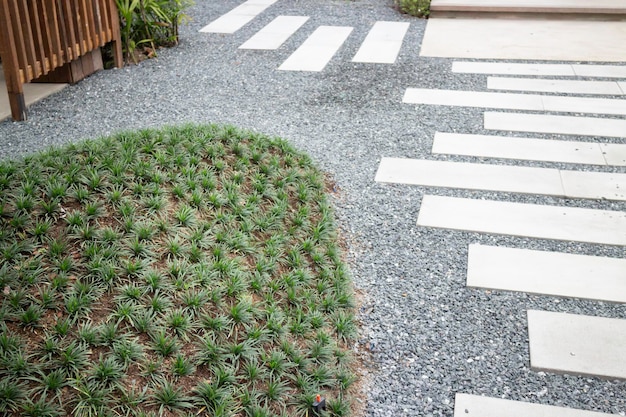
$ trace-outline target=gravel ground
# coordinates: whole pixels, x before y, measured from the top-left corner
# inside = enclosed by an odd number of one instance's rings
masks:
[[[355,285],[363,297],[360,318],[363,326],[361,339],[355,349],[371,352],[365,410],[366,416],[453,416],[454,393],[461,392],[626,415],[626,382],[530,371],[526,310],[537,309],[626,319],[625,305],[518,293],[467,289],[465,283],[468,244],[475,243],[618,257],[626,255],[621,247],[498,236],[416,227],[416,221],[423,193],[542,204],[624,210],[625,203],[573,200],[515,194],[442,189],[374,183],[374,176],[381,156],[474,161],[478,159],[429,155],[434,131],[484,133],[481,109],[402,105],[402,95],[406,87],[419,87],[485,90],[487,76],[450,73],[451,60],[418,58],[420,40],[427,22],[397,14],[390,0],[281,0],[234,35],[202,34],[197,30],[239,4],[240,0],[201,1],[190,11],[193,21],[183,28],[180,47],[160,52],[159,58],[134,66],[99,73],[31,107],[29,122],[0,122],[0,160],[21,155],[53,145],[106,135],[116,131],[186,122],[229,123],[285,138],[310,155],[335,178],[340,191],[335,198],[337,215],[348,245]],[[275,70],[318,25],[351,25],[355,29],[342,49],[322,73],[279,72]],[[360,64],[349,62],[375,20],[411,21],[411,27],[396,65]],[[277,51],[241,51],[236,48],[277,15],[311,15],[305,26]],[[570,165],[502,160],[487,162],[580,169]],[[599,166],[584,169],[610,171]]]

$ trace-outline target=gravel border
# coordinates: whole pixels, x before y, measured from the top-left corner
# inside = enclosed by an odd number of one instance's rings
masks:
[[[362,337],[355,349],[372,353],[365,415],[370,416],[452,416],[455,392],[475,394],[626,415],[626,382],[530,371],[525,310],[535,309],[626,319],[625,305],[529,294],[469,289],[465,286],[468,244],[475,243],[624,258],[624,247],[499,236],[416,227],[416,221],[422,195],[429,194],[617,210],[626,210],[625,202],[559,199],[551,197],[383,184],[373,182],[381,156],[481,162],[479,158],[430,155],[434,131],[491,134],[482,128],[482,109],[406,105],[400,101],[406,87],[442,88],[486,91],[486,75],[451,74],[451,60],[417,57],[426,21],[399,15],[389,0],[281,0],[234,35],[198,33],[200,28],[242,2],[238,0],[200,1],[190,12],[193,21],[182,29],[182,41],[179,47],[159,52],[159,58],[119,70],[103,71],[30,107],[30,119],[25,123],[0,122],[0,159],[11,158],[51,146],[110,134],[115,131],[186,122],[228,123],[285,138],[310,155],[335,178],[339,191],[334,204],[348,244],[354,282],[365,300],[361,309]],[[319,25],[342,25],[355,27],[347,42],[322,73],[305,73],[275,71],[294,49]],[[372,24],[377,20],[408,21],[412,23],[396,65],[359,64],[350,62]],[[277,15],[311,15],[309,21],[277,51],[243,51],[236,48]],[[576,165],[489,159],[488,163],[582,169]],[[585,167],[589,171],[624,172],[623,168]],[[588,137],[567,137],[571,140],[594,140]]]

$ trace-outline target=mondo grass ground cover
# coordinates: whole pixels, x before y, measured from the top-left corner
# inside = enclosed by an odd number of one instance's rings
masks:
[[[318,393],[327,399],[326,415],[347,415],[351,409],[350,388],[354,381],[349,345],[356,334],[351,283],[341,253],[323,176],[307,156],[293,150],[285,141],[225,126],[187,126],[124,133],[54,149],[18,160],[0,162],[0,415],[23,416],[308,416]]]

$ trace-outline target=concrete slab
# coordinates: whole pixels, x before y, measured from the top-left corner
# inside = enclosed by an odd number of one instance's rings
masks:
[[[512,248],[471,244],[469,248],[468,257],[467,286],[503,290],[607,301],[622,303],[626,302],[626,259],[622,259]]]
[[[353,30],[353,27],[327,26],[319,26],[304,42],[278,69],[292,71],[322,71],[327,64],[343,44]]]
[[[405,36],[411,23],[405,22],[395,22],[379,21],[375,23],[352,60],[353,62],[374,63],[382,63],[393,64],[396,60],[402,45]]]
[[[626,138],[626,120],[586,117],[564,116],[535,114],[492,112],[484,112],[484,128],[491,130],[512,131],[557,134],[602,137],[600,136],[611,137]]]
[[[39,101],[48,96],[64,89],[69,84],[59,83],[28,83],[23,85],[26,105],[29,106]],[[11,111],[2,67],[0,64],[0,121],[5,119],[11,117]]]
[[[552,169],[466,163],[396,158],[382,158],[375,179],[378,182],[397,183],[437,187],[457,188],[550,195],[561,195],[563,191],[559,171]]]
[[[626,245],[626,213],[618,211],[598,210],[569,207],[548,206],[497,201],[468,199],[428,195],[424,195],[420,209],[417,224],[423,226],[507,235],[614,245]]]
[[[494,158],[556,162],[597,165],[615,165],[626,166],[626,144],[611,144],[607,147],[599,143],[528,138],[523,138],[500,136],[435,132],[432,150],[432,154],[451,154],[473,156],[488,158]],[[612,163],[608,163],[609,157]]]
[[[252,20],[266,9],[278,0],[248,0],[212,22],[200,29],[200,32],[209,33],[221,33],[230,34],[234,33]]]
[[[618,82],[610,81],[588,81],[523,78],[487,77],[487,89],[518,91],[542,92],[555,93],[597,95],[625,95]]]
[[[541,404],[536,404],[525,402],[515,401],[489,397],[457,393],[455,397],[455,402],[454,417],[616,417],[619,415],[608,414],[584,410],[560,407]]]
[[[486,18],[478,19],[458,18],[454,19],[432,18],[428,20],[419,55],[430,57],[495,59],[519,59],[532,60],[624,62],[624,50],[617,46],[626,44],[626,26],[623,22],[529,19],[500,19]]]
[[[413,104],[441,105],[519,110],[565,112],[596,114],[626,115],[626,100],[584,97],[572,97],[545,95],[508,93],[449,90],[414,88],[408,88],[403,97],[403,102]]]
[[[305,16],[278,16],[271,22],[254,35],[247,41],[238,48],[240,49],[271,50],[277,49],[305,23],[310,18]]]
[[[541,311],[528,310],[528,324],[530,353],[531,369],[591,376],[626,379],[626,320]]]
[[[397,158],[382,158],[375,179],[378,182],[409,184],[434,187],[438,187],[548,195],[571,198],[581,198],[626,201],[626,174],[614,173],[567,171],[558,169],[470,163],[465,163]]]
[[[456,61],[452,63],[452,72],[459,73],[493,74],[514,75],[560,76],[574,76],[587,77],[610,78],[626,78],[626,65],[607,65],[585,64],[546,64],[524,63],[482,62]]]

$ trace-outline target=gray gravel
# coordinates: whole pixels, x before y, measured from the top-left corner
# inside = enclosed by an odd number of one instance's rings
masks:
[[[311,154],[320,167],[333,175],[341,192],[335,198],[336,213],[349,247],[349,256],[356,287],[364,295],[360,316],[363,327],[357,351],[372,351],[365,411],[366,416],[453,416],[454,393],[461,392],[626,415],[626,382],[533,372],[529,368],[526,310],[537,309],[626,319],[625,305],[516,293],[467,289],[465,283],[468,244],[475,243],[618,257],[626,255],[621,247],[498,236],[416,227],[416,221],[423,193],[543,204],[624,210],[625,203],[573,200],[515,194],[442,189],[374,183],[374,176],[381,156],[480,161],[476,158],[429,155],[434,131],[484,133],[481,109],[406,105],[400,101],[406,87],[422,87],[485,90],[487,76],[450,73],[451,60],[418,58],[425,21],[398,15],[390,0],[281,0],[234,35],[198,33],[198,29],[239,4],[241,0],[200,1],[190,12],[193,21],[182,29],[182,43],[175,49],[160,51],[159,58],[122,69],[101,72],[31,107],[29,122],[0,122],[0,160],[56,145],[110,134],[116,131],[192,121],[227,123],[286,138],[298,148]],[[356,29],[326,69],[320,73],[279,72],[275,70],[318,25],[347,25]],[[396,65],[355,64],[350,61],[375,20],[411,21],[411,27]],[[236,48],[276,16],[283,14],[312,16],[305,26],[277,51],[241,51]],[[485,162],[578,169],[570,165],[501,160]],[[610,171],[600,166],[584,169]]]

